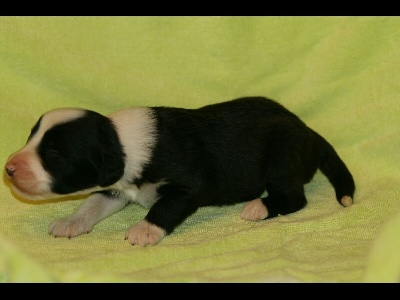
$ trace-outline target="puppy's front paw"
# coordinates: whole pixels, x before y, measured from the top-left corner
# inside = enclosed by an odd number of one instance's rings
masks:
[[[66,237],[71,238],[85,233],[89,233],[92,229],[93,225],[89,224],[88,221],[83,218],[67,217],[68,218],[58,219],[53,221],[49,228],[49,234],[55,237]]]
[[[130,244],[144,246],[157,244],[162,238],[166,236],[166,231],[163,229],[153,224],[152,224],[145,220],[144,220],[130,227],[126,233],[125,238]]]

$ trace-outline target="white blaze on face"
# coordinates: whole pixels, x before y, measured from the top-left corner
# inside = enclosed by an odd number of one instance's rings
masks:
[[[41,141],[45,133],[56,125],[68,122],[83,116],[85,110],[72,108],[63,108],[50,111],[43,115],[37,130],[30,138],[26,145],[21,149],[16,152],[9,157],[6,164],[5,169],[13,191],[24,198],[33,200],[37,200],[58,197],[61,195],[52,194],[51,187],[52,178],[43,167],[37,152],[37,148]]]

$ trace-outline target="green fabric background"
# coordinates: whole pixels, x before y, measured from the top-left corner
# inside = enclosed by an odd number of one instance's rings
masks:
[[[193,108],[242,96],[261,95],[275,99],[297,114],[310,126],[331,142],[352,172],[357,186],[354,206],[342,208],[335,199],[333,188],[320,172],[306,188],[309,205],[297,213],[257,223],[240,220],[241,204],[222,208],[209,207],[200,209],[171,235],[155,246],[143,248],[130,246],[124,239],[125,229],[143,218],[147,211],[139,206],[131,206],[98,224],[91,233],[70,240],[48,236],[47,229],[52,220],[69,214],[81,204],[82,199],[60,202],[32,203],[15,199],[3,179],[0,186],[0,282],[400,282],[400,151],[400,18],[396,17],[0,17],[0,160],[4,165],[8,156],[24,144],[31,128],[41,114],[52,108],[78,106],[107,114],[124,107],[136,105],[160,105]]]

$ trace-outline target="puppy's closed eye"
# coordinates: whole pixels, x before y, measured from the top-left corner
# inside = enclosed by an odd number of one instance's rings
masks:
[[[60,151],[54,148],[48,148],[46,151],[46,155],[52,157],[62,157]]]
[[[61,153],[58,149],[51,147],[50,147],[45,150],[45,159],[46,163],[55,166],[60,166],[65,160],[64,156]]]

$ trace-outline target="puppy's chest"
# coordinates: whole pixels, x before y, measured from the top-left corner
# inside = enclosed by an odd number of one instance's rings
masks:
[[[133,203],[137,203],[145,208],[149,208],[155,203],[156,203],[160,196],[157,191],[159,187],[166,183],[163,182],[159,182],[155,183],[144,183],[139,186],[132,184],[124,184],[122,190],[126,197],[128,197],[129,201]]]

